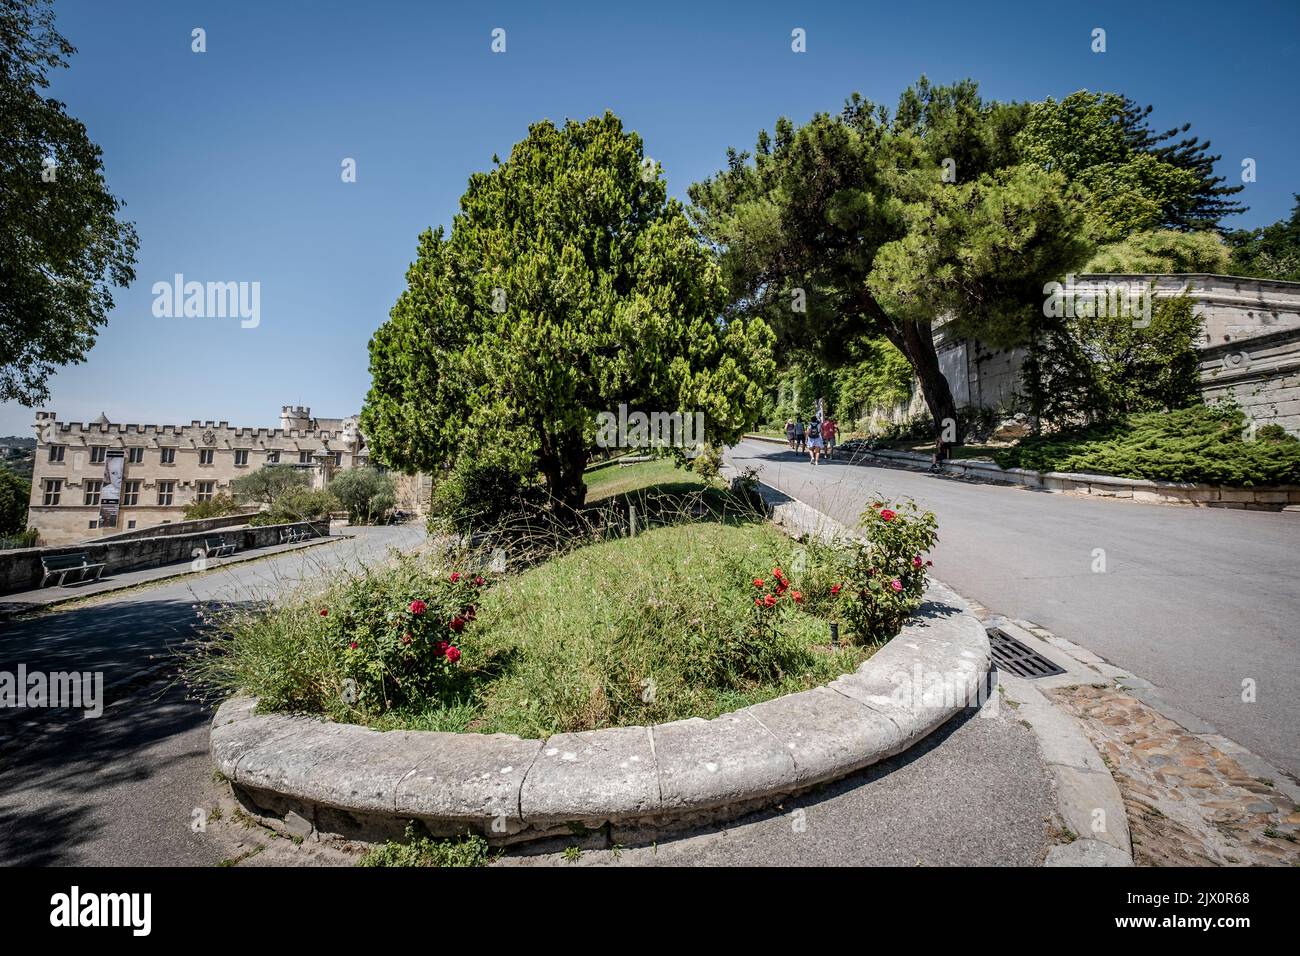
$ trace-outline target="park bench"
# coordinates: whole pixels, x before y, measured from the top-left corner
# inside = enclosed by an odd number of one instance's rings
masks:
[[[279,539],[281,544],[288,543],[294,543],[306,540],[314,536],[314,531],[309,527],[300,529],[293,527],[280,530]]]
[[[236,548],[235,544],[227,541],[224,536],[213,538],[205,538],[204,543],[205,556],[209,558],[219,557],[231,555],[235,552]]]
[[[104,562],[96,563],[91,562],[87,553],[70,553],[42,557],[43,578],[40,587],[47,586],[51,578],[58,577],[58,586],[64,586],[71,575],[73,581],[99,580],[105,566]]]

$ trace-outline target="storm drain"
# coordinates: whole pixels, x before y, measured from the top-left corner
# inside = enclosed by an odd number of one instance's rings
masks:
[[[1024,678],[1040,678],[1065,673],[1064,669],[999,629],[995,627],[987,629],[993,658],[999,668]]]

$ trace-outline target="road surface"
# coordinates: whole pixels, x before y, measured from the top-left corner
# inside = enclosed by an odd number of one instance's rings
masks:
[[[765,482],[849,524],[871,499],[909,497],[937,514],[940,542],[933,556],[935,576],[996,613],[1035,622],[1155,684],[1163,697],[1294,775],[1300,775],[1300,515],[1154,505],[1032,491],[841,460],[811,466],[805,457],[776,444],[745,440],[726,456],[738,469],[757,468]]]

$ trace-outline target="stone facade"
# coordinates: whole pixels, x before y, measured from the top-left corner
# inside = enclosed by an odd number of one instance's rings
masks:
[[[1208,274],[1144,275],[1078,275],[1077,282],[1118,282],[1152,288],[1156,297],[1171,297],[1187,292],[1194,298],[1203,327],[1201,353],[1202,392],[1208,400],[1231,395],[1258,424],[1274,422],[1300,436],[1300,283]],[[936,323],[935,338],[940,363],[959,407],[986,407],[1006,413],[1015,409],[1025,349],[996,350],[970,339],[946,340],[942,324]],[[877,421],[900,422],[925,411],[919,388],[914,384],[912,401],[896,408],[872,411]]]
[[[38,434],[28,523],[38,531],[42,545],[59,545],[92,540],[126,531],[180,521],[186,505],[229,491],[231,481],[269,464],[284,464],[309,471],[314,488],[323,488],[335,471],[369,464],[369,453],[355,418],[314,418],[309,407],[283,406],[278,428],[233,427],[226,421],[192,421],[189,425],[113,424],[103,415],[91,423],[61,422],[53,411],[38,411],[34,428]],[[104,459],[110,448],[124,451],[122,502],[115,527],[100,527],[99,491],[104,472]]]

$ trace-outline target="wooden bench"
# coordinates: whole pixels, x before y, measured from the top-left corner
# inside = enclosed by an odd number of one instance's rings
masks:
[[[42,557],[43,576],[41,587],[47,586],[52,577],[58,577],[58,586],[65,586],[71,574],[73,581],[82,582],[99,579],[105,567],[104,562],[96,563],[91,562],[87,553],[72,553]]]
[[[205,556],[209,558],[227,556],[233,554],[236,549],[235,544],[228,542],[224,536],[213,538],[205,538],[204,543]]]

